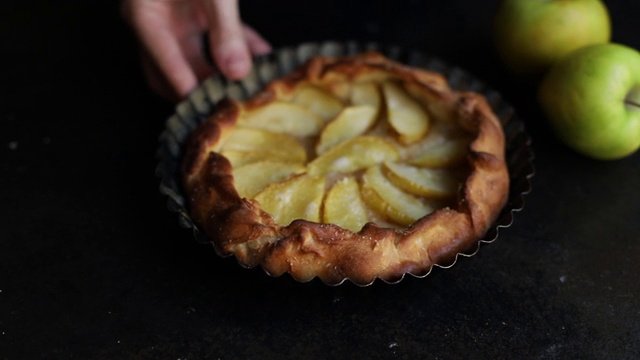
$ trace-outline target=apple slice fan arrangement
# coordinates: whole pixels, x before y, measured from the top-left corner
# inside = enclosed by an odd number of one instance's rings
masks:
[[[398,282],[407,274],[419,277],[428,275],[434,266],[449,267],[462,255],[473,255],[481,243],[495,240],[499,227],[511,225],[513,212],[522,208],[522,197],[528,190],[532,171],[529,141],[520,122],[500,96],[464,72],[418,53],[380,47],[328,42],[284,49],[258,61],[253,77],[243,82],[228,82],[219,78],[210,79],[180,107],[168,125],[160,172],[164,174],[162,188],[186,226],[194,229],[197,238],[213,245],[220,256],[234,256],[243,267],[260,267],[272,277],[287,273],[302,283],[316,278],[333,286],[348,280],[363,287],[378,279],[390,283]]]

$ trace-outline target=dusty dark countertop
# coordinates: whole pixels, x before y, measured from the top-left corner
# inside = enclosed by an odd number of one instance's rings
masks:
[[[640,153],[614,163],[593,161],[573,153],[553,138],[528,88],[510,79],[493,55],[488,28],[496,1],[384,1],[365,7],[366,1],[308,3],[243,0],[243,16],[278,47],[313,40],[371,40],[421,50],[463,68],[496,89],[515,107],[533,140],[536,174],[524,208],[493,244],[483,245],[476,256],[461,259],[450,269],[437,269],[425,279],[408,278],[395,286],[378,282],[364,289],[348,284],[330,288],[318,282],[298,284],[286,276],[271,279],[260,270],[243,270],[231,259],[220,259],[211,248],[195,243],[190,232],[180,227],[175,214],[167,210],[155,173],[157,138],[174,108],[148,91],[138,65],[136,44],[112,2],[69,1],[64,3],[6,1],[0,5],[0,155],[0,359],[69,358],[265,359],[288,358],[567,359],[640,359],[640,222],[640,191]],[[640,49],[635,22],[640,16],[640,4],[607,0],[613,21],[613,40]]]

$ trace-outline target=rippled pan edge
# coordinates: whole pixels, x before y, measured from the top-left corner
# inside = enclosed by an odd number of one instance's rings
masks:
[[[491,243],[498,238],[500,229],[508,227],[513,224],[515,214],[524,208],[524,197],[531,192],[531,179],[535,173],[533,162],[534,156],[531,146],[531,140],[525,129],[524,124],[509,104],[504,101],[500,94],[462,69],[448,64],[435,57],[413,50],[408,50],[393,46],[383,46],[375,43],[341,42],[328,41],[320,43],[305,43],[298,46],[281,48],[266,56],[256,58],[253,69],[249,76],[240,81],[228,81],[224,78],[215,76],[206,80],[183,101],[176,106],[176,111],[166,122],[165,128],[159,138],[157,175],[160,179],[160,192],[167,197],[167,206],[170,211],[177,213],[180,226],[192,230],[196,240],[201,243],[211,244],[190,218],[180,184],[180,169],[181,149],[191,131],[215,110],[215,104],[225,96],[241,100],[250,97],[262,89],[269,81],[287,74],[302,64],[311,57],[316,55],[329,56],[351,55],[372,50],[377,51],[394,60],[411,66],[439,72],[445,76],[453,89],[460,91],[473,91],[483,94],[502,123],[506,139],[506,156],[511,181],[509,197],[506,205],[488,232],[467,251],[457,254],[449,264],[435,265],[444,268],[452,267],[460,256],[470,257],[477,253],[482,243]],[[409,275],[420,278],[429,275],[431,269],[423,273]],[[399,283],[404,277],[392,283]]]

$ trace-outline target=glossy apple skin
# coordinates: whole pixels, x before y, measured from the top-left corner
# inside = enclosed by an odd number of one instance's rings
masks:
[[[555,132],[562,141],[580,153],[596,159],[611,160],[625,157],[635,152],[640,146],[640,78],[640,53],[634,49],[620,44],[611,43],[590,46],[577,50],[553,66],[542,81],[538,89],[539,102]]]
[[[496,50],[503,61],[512,72],[526,76],[536,76],[543,73],[554,63],[568,54],[581,47],[589,45],[609,42],[611,37],[611,25],[608,10],[601,0],[502,0],[496,12],[493,31]]]

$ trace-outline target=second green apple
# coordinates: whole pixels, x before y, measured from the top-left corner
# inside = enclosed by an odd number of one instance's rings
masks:
[[[495,45],[499,55],[511,71],[520,75],[533,76],[541,74],[547,70],[552,64],[579,48],[587,45],[610,42],[611,30],[610,18],[606,7],[601,0],[502,0],[496,12],[493,29]]]
[[[621,44],[609,43],[588,46],[575,51],[554,65],[540,84],[539,91],[540,104],[555,132],[563,142],[577,151],[592,158],[604,160],[618,159],[631,155],[640,148],[640,53],[635,49]]]

